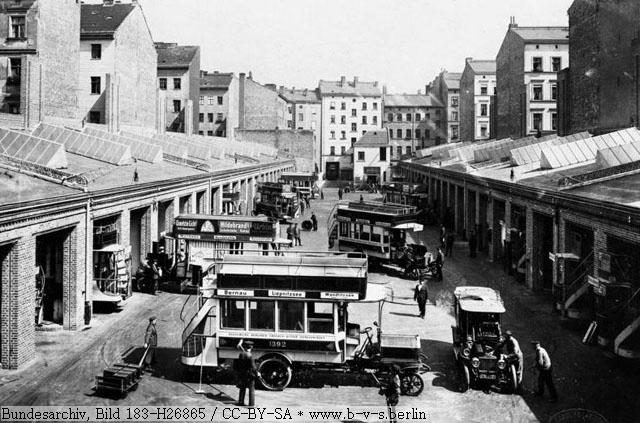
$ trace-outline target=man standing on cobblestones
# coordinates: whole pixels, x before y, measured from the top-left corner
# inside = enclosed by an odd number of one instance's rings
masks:
[[[417,301],[419,308],[419,317],[424,318],[426,309],[426,304],[428,300],[428,291],[426,282],[421,278],[419,282],[416,286],[414,292],[414,300]]]
[[[248,406],[252,408],[255,404],[255,379],[257,375],[257,370],[255,360],[252,355],[252,351],[254,344],[252,341],[243,341],[241,340],[237,347],[243,350],[239,355],[235,370],[237,370],[239,394],[238,405],[244,405],[246,390],[249,389],[249,401]]]
[[[513,362],[516,367],[517,385],[517,390],[521,392],[521,388],[523,373],[523,354],[521,350],[518,342],[509,329],[505,333],[505,342],[507,357],[509,359]]]
[[[312,212],[311,218],[313,231],[317,231],[318,227],[317,220],[317,218],[314,212]]]
[[[551,360],[546,350],[540,346],[540,341],[532,341],[531,343],[536,350],[536,355],[534,367],[538,369],[539,373],[538,382],[538,389],[535,393],[536,396],[543,396],[545,385],[546,385],[551,396],[550,402],[557,402],[558,399],[557,392],[554,385],[553,378]]]
[[[295,223],[294,230],[294,234],[295,246],[302,246],[301,241],[301,233],[300,228],[298,225],[298,223]]]
[[[442,268],[443,268],[444,258],[442,250],[443,249],[439,247],[437,250],[437,253],[435,261],[436,272],[436,276],[438,281],[442,281],[443,279]]]
[[[149,323],[146,330],[145,337],[145,341],[144,346],[146,350],[146,355],[144,358],[145,366],[145,370],[149,370],[151,366],[155,361],[155,350],[157,346],[157,333],[156,326],[157,318],[153,316],[149,318]]]

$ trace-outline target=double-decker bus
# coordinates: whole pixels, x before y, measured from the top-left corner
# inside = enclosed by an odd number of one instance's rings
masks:
[[[291,185],[294,192],[300,193],[300,196],[307,196],[314,197],[314,188],[317,188],[316,184],[318,177],[316,173],[308,172],[283,172],[280,177],[280,183]]]
[[[389,203],[403,204],[417,207],[419,211],[430,209],[429,197],[426,185],[422,184],[394,183],[383,185],[382,190],[386,200]]]
[[[187,279],[192,279],[195,285],[200,284],[200,276],[227,254],[252,256],[279,253],[282,245],[290,245],[291,241],[280,238],[280,225],[277,220],[264,216],[219,216],[199,214],[187,214],[176,217],[172,234],[165,236],[165,243],[173,245],[167,246],[167,251],[174,251],[175,262],[175,275],[178,280]]]
[[[413,242],[418,242],[416,232],[422,231],[423,225],[419,223],[420,219],[420,213],[416,207],[400,204],[369,201],[362,201],[358,202],[339,202],[330,214],[328,224],[329,246],[333,248],[336,243],[339,251],[348,251],[363,252],[367,254],[370,262],[395,262],[398,258],[398,254],[407,244],[407,235],[411,235]]]
[[[291,185],[278,182],[263,182],[258,184],[253,213],[255,215],[264,215],[281,221],[285,221],[299,217],[300,210],[298,193],[293,191]]]

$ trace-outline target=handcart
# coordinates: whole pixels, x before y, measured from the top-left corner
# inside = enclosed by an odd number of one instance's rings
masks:
[[[120,398],[124,399],[129,392],[136,390],[143,373],[143,363],[149,349],[148,347],[138,365],[134,364],[116,363],[104,370],[102,375],[95,376],[95,388],[96,392],[109,392]]]

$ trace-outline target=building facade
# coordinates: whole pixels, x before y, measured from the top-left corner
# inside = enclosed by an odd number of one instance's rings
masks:
[[[287,128],[297,130],[307,130],[313,132],[313,158],[314,168],[318,172],[320,166],[321,136],[322,110],[320,97],[317,89],[313,90],[305,89],[288,89],[280,86],[279,94],[287,100]]]
[[[391,173],[391,148],[389,136],[389,130],[383,128],[381,129],[368,131],[359,138],[355,143],[353,147],[354,161],[353,169],[354,179],[354,183],[363,183],[379,185],[391,181],[392,177]]]
[[[157,56],[153,41],[140,4],[108,3],[102,4],[81,4],[80,60],[80,78],[78,91],[81,115],[87,123],[105,124],[112,132],[127,127],[140,127],[155,129],[157,122]]]
[[[475,60],[467,57],[465,67],[460,82],[460,135],[461,141],[476,141],[489,139],[491,135],[491,98],[495,95],[496,89],[496,62],[492,60]]]
[[[497,92],[497,117],[498,127],[496,133],[497,138],[511,137],[516,138],[539,133],[555,133],[557,129],[557,72],[569,65],[569,32],[567,27],[519,27],[513,17],[496,58]]]
[[[158,85],[164,110],[164,119],[166,131],[191,134],[198,131],[199,122],[200,72],[200,46],[179,46],[175,43],[166,43],[156,42],[155,47],[157,52],[158,68]]]
[[[352,148],[358,139],[368,131],[382,128],[382,93],[377,82],[360,82],[356,76],[352,82],[347,82],[345,77],[341,77],[341,81],[319,81],[319,92],[322,104],[321,147],[321,170],[330,181],[339,179],[351,181],[354,177],[353,152]]]
[[[217,72],[209,73],[204,70],[201,74],[200,85],[198,127],[198,133],[201,135],[233,138],[234,134],[234,129],[238,127],[239,115],[239,79],[232,73],[221,73]]]
[[[44,118],[78,120],[78,86],[80,67],[80,4],[74,0],[36,0],[26,1],[1,0],[0,5],[0,87],[3,94],[0,100],[0,124],[21,128],[31,128]]]
[[[251,71],[249,74],[239,73],[239,122],[238,127],[243,130],[281,130],[286,128],[287,102],[277,91],[276,85],[271,84],[263,85],[255,81],[252,76]]]
[[[445,107],[445,111],[436,114],[435,124],[436,128],[436,145],[445,143],[456,142],[460,140],[460,79],[463,74],[450,72],[443,70],[434,80],[431,85],[427,87],[427,92],[434,93]]]
[[[432,94],[423,95],[419,94],[411,95],[404,94],[400,95],[385,94],[383,98],[383,125],[388,131],[390,146],[390,159],[396,161],[413,156],[416,150],[436,145],[437,130],[435,124],[436,111],[441,114],[444,112],[444,105]]]

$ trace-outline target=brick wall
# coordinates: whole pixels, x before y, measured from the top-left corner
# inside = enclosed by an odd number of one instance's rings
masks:
[[[244,125],[241,129],[272,130],[286,128],[285,115],[286,103],[275,91],[271,90],[248,78],[244,77],[244,74],[240,74],[239,84],[244,86],[244,90],[240,90],[240,93],[244,92],[244,106],[240,108],[240,112],[244,117]]]
[[[524,45],[522,39],[509,30],[504,39],[496,58],[497,96],[497,118],[496,139],[505,138],[511,136],[515,138],[521,137],[522,131],[522,114],[521,97],[525,95],[524,74]]]
[[[297,171],[301,171],[310,172],[314,171],[313,156],[313,132],[306,130],[296,131],[286,130],[236,130],[236,140],[241,141],[252,142],[272,147],[278,149],[278,157],[281,158],[289,157],[295,159]]]

